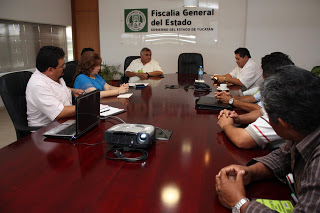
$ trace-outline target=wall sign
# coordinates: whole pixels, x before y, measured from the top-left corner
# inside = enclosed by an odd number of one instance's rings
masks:
[[[173,9],[165,10],[149,9],[149,14],[147,9],[124,9],[125,21],[125,33],[140,32],[150,32],[159,31],[163,32],[186,31],[214,31],[216,27],[214,24],[214,17],[215,13],[214,9]]]
[[[125,9],[125,32],[148,32],[148,9]]]

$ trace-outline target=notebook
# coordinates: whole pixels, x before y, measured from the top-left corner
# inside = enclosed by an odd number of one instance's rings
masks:
[[[48,137],[61,138],[76,139],[91,129],[99,124],[100,116],[100,90],[94,90],[94,91],[87,93],[77,97],[75,101],[76,102],[75,106],[76,110],[76,120],[69,120],[63,123],[58,126],[51,129],[43,134],[43,136]]]

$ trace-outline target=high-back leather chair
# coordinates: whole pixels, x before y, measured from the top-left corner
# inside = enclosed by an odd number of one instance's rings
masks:
[[[182,53],[179,55],[178,62],[178,73],[185,74],[197,74],[198,72],[199,67],[202,66],[203,68],[203,58],[201,54],[197,53]]]
[[[70,61],[66,63],[66,66],[64,70],[63,78],[65,82],[68,87],[73,88],[73,84],[74,76],[76,72],[78,64],[78,61]]]
[[[125,72],[127,68],[133,60],[140,58],[142,57],[139,56],[129,56],[125,59],[124,66],[124,74],[121,80],[121,83],[128,83],[129,78],[126,76]]]
[[[27,116],[27,110],[25,92],[27,84],[33,72],[25,71],[17,72],[7,74],[1,77],[0,78],[0,91],[1,97],[11,119],[15,128],[16,132],[17,140],[29,134],[33,131],[38,129],[42,127],[28,127]]]

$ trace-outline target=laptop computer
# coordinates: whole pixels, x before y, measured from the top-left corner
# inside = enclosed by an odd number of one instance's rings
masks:
[[[94,91],[87,93],[77,97],[75,101],[75,110],[76,116],[75,114],[76,120],[69,120],[63,123],[58,126],[51,129],[42,135],[46,137],[63,138],[72,139],[76,139],[91,129],[99,124],[100,116],[100,90],[94,90]]]
[[[204,96],[200,96],[199,99],[196,99],[196,108],[200,110],[214,110],[218,111],[226,109],[231,110],[232,110],[232,105],[227,104],[220,102],[214,97]]]

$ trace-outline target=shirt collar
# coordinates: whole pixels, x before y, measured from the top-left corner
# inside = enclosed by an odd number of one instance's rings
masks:
[[[60,78],[59,81],[61,83],[58,83],[50,78],[48,76],[41,72],[37,69],[35,69],[37,70],[33,73],[39,76],[45,81],[49,83],[53,83],[58,85],[62,85],[63,78]]]
[[[148,64],[153,60],[151,58],[150,62],[149,62],[145,64],[144,65],[144,66]],[[143,65],[141,58],[138,59],[140,59],[139,62]]]
[[[240,68],[241,70],[245,68],[251,64],[251,58],[249,58],[245,65],[244,64],[243,68]]]

